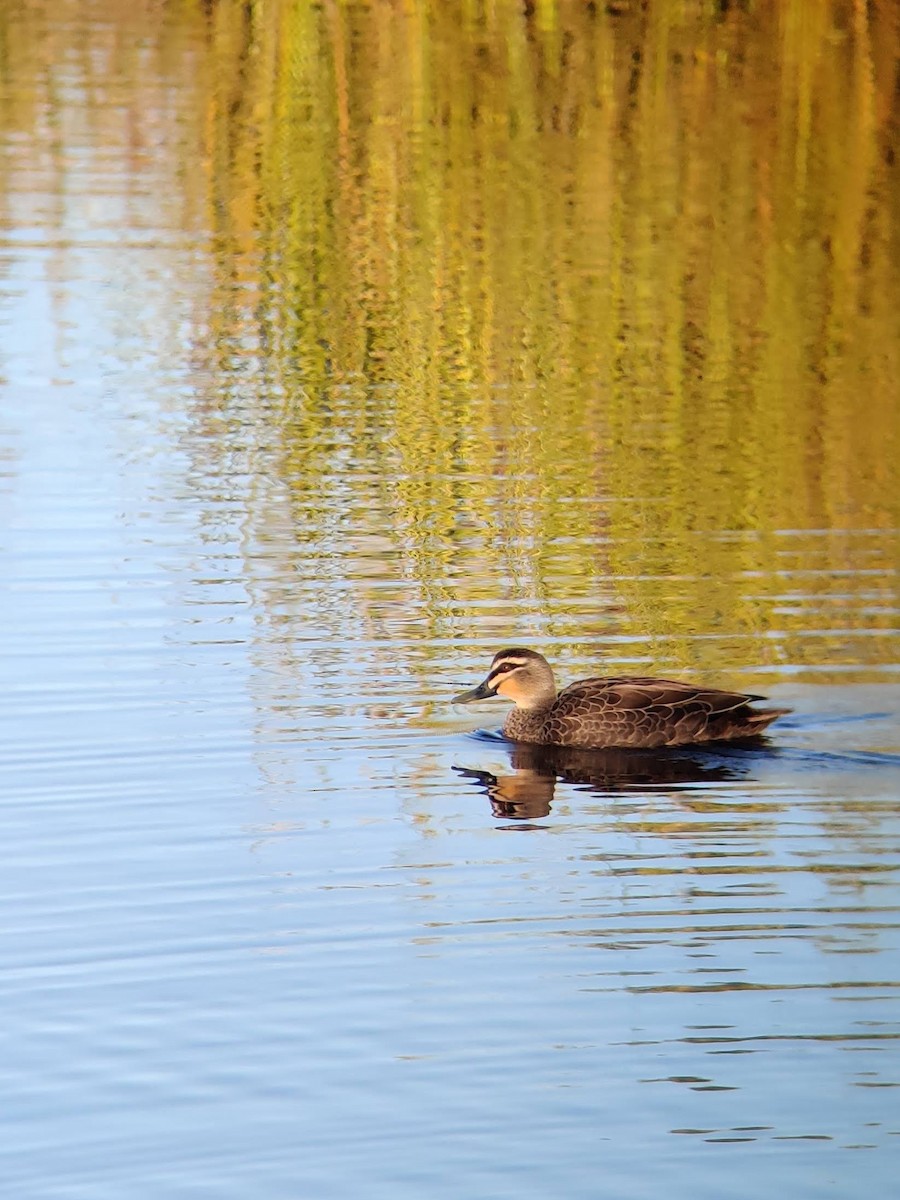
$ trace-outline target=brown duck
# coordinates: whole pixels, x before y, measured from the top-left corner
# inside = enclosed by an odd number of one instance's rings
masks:
[[[792,710],[784,708],[753,709],[750,704],[765,697],[650,677],[634,676],[593,677],[576,682],[557,693],[552,669],[543,655],[524,648],[512,648],[496,653],[486,679],[476,687],[453,698],[455,703],[465,703],[500,695],[513,701],[515,706],[504,721],[503,732],[509,739],[524,743],[591,748],[627,747],[652,748],[758,737],[774,720]]]

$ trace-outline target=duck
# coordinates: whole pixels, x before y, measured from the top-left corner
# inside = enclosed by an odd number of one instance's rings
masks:
[[[752,708],[751,704],[766,697],[660,678],[631,675],[585,678],[558,691],[551,665],[541,653],[517,646],[496,653],[484,682],[454,697],[452,702],[462,704],[500,696],[515,704],[504,721],[503,735],[513,742],[598,749],[633,747],[646,749],[758,738],[771,723],[793,710],[785,708]]]

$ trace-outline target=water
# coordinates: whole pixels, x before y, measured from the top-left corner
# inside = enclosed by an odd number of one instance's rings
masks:
[[[897,34],[881,12],[748,18],[663,7],[589,19],[581,6],[537,5],[534,13],[275,5],[249,16],[230,6],[95,3],[5,9],[0,165],[0,390],[2,899],[0,1002],[5,1090],[0,1166],[5,1192],[22,1198],[454,1196],[750,1196],[790,1188],[813,1198],[892,1188],[898,1170],[900,727],[896,170],[891,155]],[[607,665],[747,687],[793,708],[763,747],[653,755],[535,753],[497,739],[502,707],[449,705],[508,642],[544,649],[566,682]]]

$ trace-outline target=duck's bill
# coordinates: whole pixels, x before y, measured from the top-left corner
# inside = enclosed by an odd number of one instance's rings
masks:
[[[457,695],[453,698],[452,702],[458,704],[466,703],[493,697],[496,693],[487,686],[487,681],[485,680],[476,687]]]

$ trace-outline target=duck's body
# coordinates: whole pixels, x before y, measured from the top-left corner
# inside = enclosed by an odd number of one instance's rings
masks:
[[[758,737],[772,721],[791,710],[781,708],[753,709],[751,703],[764,697],[644,676],[591,677],[572,684],[557,693],[553,673],[545,657],[533,651],[514,647],[496,654],[484,683],[454,699],[459,703],[501,695],[514,701],[515,706],[504,721],[503,732],[511,740],[535,744],[595,748],[625,747],[652,748]]]

